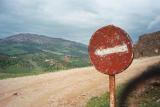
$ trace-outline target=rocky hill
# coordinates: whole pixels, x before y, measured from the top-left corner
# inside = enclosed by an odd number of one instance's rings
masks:
[[[156,32],[145,34],[139,37],[139,39],[137,43],[137,44],[134,45],[134,54],[135,58],[147,56],[151,56],[160,55],[160,31]]]

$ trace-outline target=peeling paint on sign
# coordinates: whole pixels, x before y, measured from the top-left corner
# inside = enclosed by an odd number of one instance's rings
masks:
[[[133,47],[132,42],[128,34],[122,29],[113,25],[108,25],[97,30],[92,36],[90,40],[88,50],[89,48],[89,55],[91,62],[95,67],[97,70],[105,74],[112,75],[118,74],[119,73],[125,70],[131,63],[133,59]]]
[[[96,49],[95,54],[101,56],[101,57],[109,54],[116,53],[124,52],[128,52],[128,49],[126,44],[122,44],[124,45],[119,45],[111,48],[101,49]]]

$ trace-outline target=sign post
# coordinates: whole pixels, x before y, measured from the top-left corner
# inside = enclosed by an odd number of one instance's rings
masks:
[[[109,75],[109,86],[110,98],[109,97],[110,101],[110,107],[116,107],[116,102],[115,89],[115,75]]]
[[[109,75],[109,83],[110,101],[110,107],[116,107],[115,87],[115,74],[117,74],[125,70],[131,63],[133,59],[133,48],[131,40],[129,36],[125,31],[120,28],[113,25],[108,25],[97,30],[91,37],[88,49],[89,49],[89,54],[91,62],[95,67],[97,70],[105,74]]]

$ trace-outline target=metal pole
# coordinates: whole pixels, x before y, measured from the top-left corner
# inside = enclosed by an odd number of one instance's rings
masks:
[[[109,85],[110,99],[110,107],[116,107],[116,103],[115,92],[115,75],[109,75]]]

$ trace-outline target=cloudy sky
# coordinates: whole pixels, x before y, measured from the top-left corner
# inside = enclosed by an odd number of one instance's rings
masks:
[[[139,35],[146,33],[160,30],[160,1],[158,0],[100,0],[0,0],[0,38],[4,38],[4,37],[19,33],[30,33],[41,34],[53,37],[62,38],[70,40],[76,41],[87,44],[91,36],[97,29],[101,27],[109,24],[113,24],[122,28],[128,32],[133,40],[133,42],[137,40]]]

